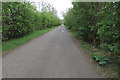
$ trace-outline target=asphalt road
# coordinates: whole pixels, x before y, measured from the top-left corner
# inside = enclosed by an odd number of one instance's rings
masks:
[[[64,27],[58,27],[53,30],[39,37],[34,39],[27,43],[9,52],[4,54],[3,57],[2,62],[3,62],[2,66],[3,70],[2,75],[3,78],[99,78],[101,77],[96,70],[95,66],[91,63],[90,63],[89,59],[84,55],[87,53],[84,53],[80,50],[71,37],[71,36]]]

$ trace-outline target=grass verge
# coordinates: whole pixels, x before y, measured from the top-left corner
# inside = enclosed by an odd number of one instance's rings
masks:
[[[2,54],[7,51],[12,49],[25,43],[31,40],[32,39],[33,39],[39,36],[44,34],[44,33],[48,32],[53,29],[57,27],[51,27],[53,28],[49,28],[42,30],[36,31],[32,33],[30,33],[30,34],[20,38],[14,39],[8,41],[2,42]]]
[[[91,60],[90,60],[94,65],[95,63],[95,65],[97,69],[103,76],[103,77],[108,78],[118,78],[119,74],[118,76],[118,67],[114,64],[108,64],[103,66],[99,66],[91,57],[91,53],[98,53],[102,55],[106,52],[102,51],[104,50],[98,49],[94,47],[90,44],[86,42],[85,42],[79,38],[77,37],[79,37],[77,33],[70,30],[69,31],[73,36],[73,37],[79,41],[79,43],[77,43],[81,46],[79,47],[83,49],[86,51],[87,51],[88,54]]]

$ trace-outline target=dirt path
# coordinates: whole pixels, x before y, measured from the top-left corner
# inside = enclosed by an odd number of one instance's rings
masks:
[[[99,78],[101,77],[97,72],[94,66],[90,63],[88,58],[85,55],[75,44],[70,35],[64,27],[59,27],[49,32],[44,35],[37,38],[31,41],[24,45],[20,46],[20,47],[15,49],[4,55],[3,56],[3,67],[2,65],[3,71],[3,78]]]

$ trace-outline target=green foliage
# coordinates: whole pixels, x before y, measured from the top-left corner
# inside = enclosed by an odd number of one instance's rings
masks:
[[[67,14],[65,16],[64,23],[67,27],[69,29],[77,33],[80,36],[77,36],[85,41],[90,43],[94,46],[102,49],[106,51],[106,52],[105,56],[106,54],[109,58],[113,59],[111,60],[117,64],[118,64],[120,52],[120,17],[120,9],[119,11],[120,6],[120,2],[115,2],[101,3],[97,2],[91,3],[89,2],[85,3],[77,2],[73,2],[73,8],[69,10]],[[100,62],[100,64],[105,64],[105,62]]]
[[[2,52],[4,52],[12,49],[25,43],[31,40],[32,39],[37,37],[55,28],[57,27],[51,27],[53,28],[49,28],[41,30],[35,31],[23,37],[22,37],[15,39],[10,40],[3,42],[2,43]]]
[[[31,5],[31,3],[27,2],[22,3],[20,2],[3,2],[2,5],[2,22],[3,20],[2,29],[2,40],[5,41],[15,38],[23,36],[28,34],[29,33],[34,32],[34,31],[43,29],[58,25],[60,24],[60,20],[51,12],[50,11],[46,12],[45,11],[43,12],[39,12],[37,11],[35,6]]]
[[[108,64],[106,63],[110,63],[110,59],[108,57],[104,56],[100,56],[99,54],[93,53],[92,55],[91,53],[91,57],[97,62],[98,62],[98,64],[102,66],[103,65]]]

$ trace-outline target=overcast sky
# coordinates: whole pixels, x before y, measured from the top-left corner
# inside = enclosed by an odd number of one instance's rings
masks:
[[[72,4],[70,0],[50,0],[53,5],[56,9],[58,13],[58,15],[61,19],[62,17],[62,13],[66,11],[67,9],[72,7]]]
[[[43,1],[51,3],[53,6],[57,11],[57,13],[60,19],[63,19],[62,14],[64,12],[68,9],[72,7],[72,4],[70,0],[43,0]],[[29,1],[39,2],[42,0],[31,0]],[[39,7],[38,5],[37,7]]]

